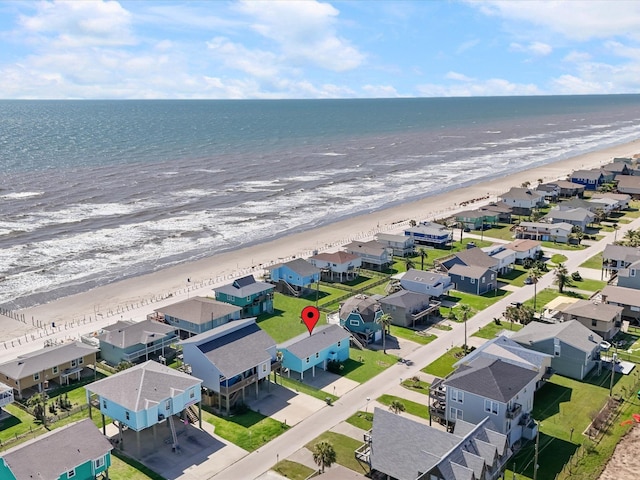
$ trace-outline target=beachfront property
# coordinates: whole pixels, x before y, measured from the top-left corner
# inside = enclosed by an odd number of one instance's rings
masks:
[[[266,382],[268,387],[269,375],[281,367],[276,355],[276,342],[256,324],[254,317],[229,323],[211,331],[183,340],[180,344],[183,348],[184,361],[190,366],[192,374],[196,377],[202,379],[202,386],[206,389],[203,402],[221,411],[225,409],[227,416],[236,402],[245,399],[245,389],[254,385],[256,399],[259,395],[259,384]]]
[[[178,340],[178,329],[170,325],[147,319],[141,322],[125,321],[119,321],[112,325],[105,327],[97,337],[100,347],[100,357],[110,365],[115,366],[122,362],[137,363],[143,361],[148,361],[151,357],[157,359],[161,357],[166,358],[176,351],[167,347]]]
[[[617,206],[616,210],[623,210],[629,208],[629,203],[631,199],[631,196],[627,194],[607,192],[594,192],[591,197],[591,200],[604,199],[608,199],[617,201]]]
[[[360,341],[366,345],[381,340],[382,336],[382,326],[379,322],[384,313],[378,300],[372,296],[358,294],[350,298],[340,305],[339,314],[340,325],[347,329],[357,337]]]
[[[482,295],[489,292],[497,290],[497,273],[495,270],[479,266],[469,266],[456,264],[449,269],[448,273],[453,283],[455,290],[462,292],[478,295]]]
[[[574,183],[584,186],[586,190],[593,191],[597,190],[600,186],[606,182],[610,175],[605,175],[604,171],[600,169],[592,169],[590,170],[576,170],[569,176],[569,180]],[[610,180],[613,180],[612,175]]]
[[[508,248],[503,244],[494,244],[490,246],[481,248],[481,250],[497,261],[497,265],[495,266],[495,270],[498,274],[503,275],[507,273],[513,269],[513,266],[516,262],[516,252],[513,250]]]
[[[601,292],[602,301],[608,304],[623,307],[622,317],[633,320],[636,324],[640,323],[640,295],[638,289],[623,287],[612,285],[606,285]]]
[[[545,201],[550,202],[556,203],[560,197],[561,193],[560,187],[554,183],[541,183],[536,186],[535,190],[540,193],[544,195]]]
[[[101,412],[103,434],[106,428],[105,416],[113,419],[119,428],[118,441],[120,448],[124,449],[123,434],[124,427],[135,431],[138,445],[140,443],[139,432],[148,428],[154,427],[154,443],[156,438],[155,427],[166,420],[171,431],[174,448],[178,446],[178,441],[174,423],[174,415],[179,416],[183,422],[187,417],[186,410],[198,404],[198,418],[201,418],[200,406],[202,381],[198,378],[152,361],[148,361],[117,373],[85,386],[90,418],[95,407]]]
[[[510,446],[522,438],[532,439],[535,435],[536,426],[531,417],[539,372],[504,360],[480,356],[469,362],[460,366],[445,379],[436,378],[432,383],[429,392],[430,416],[449,427],[461,420],[475,424],[481,423],[488,416],[497,432],[506,436]]]
[[[517,239],[505,245],[506,248],[515,252],[516,259],[514,263],[522,263],[524,260],[529,259],[534,260],[539,258],[542,254],[541,244],[538,240],[522,239]]]
[[[512,209],[512,213],[516,215],[530,215],[535,208],[542,207],[546,204],[544,197],[544,194],[527,188],[516,187],[512,187],[509,191],[499,196],[500,201]]]
[[[290,377],[292,372],[299,374],[300,380],[304,380],[305,371],[311,370],[311,376],[315,377],[317,367],[327,371],[328,362],[345,362],[349,357],[349,349],[351,333],[339,325],[333,324],[316,327],[311,335],[304,333],[277,346],[278,356],[281,360],[283,372]]]
[[[640,247],[634,247],[611,244],[607,244],[602,254],[603,260],[603,269],[611,274],[628,267],[633,263],[640,260]]]
[[[579,380],[583,380],[586,375],[596,366],[600,358],[600,343],[604,339],[576,320],[569,320],[565,322],[551,324],[534,321],[525,326],[522,330],[513,333],[510,338],[521,345],[532,350],[552,355],[551,368],[558,374]]]
[[[615,158],[614,161],[608,164],[602,166],[602,169],[614,175],[633,175],[634,171],[631,166],[631,165],[623,161],[615,161]]]
[[[428,295],[432,297],[440,297],[448,292],[453,286],[451,279],[447,274],[433,272],[414,269],[410,269],[400,277],[400,284],[403,289],[413,292]]]
[[[458,226],[472,230],[483,230],[487,227],[490,227],[498,223],[498,214],[494,212],[490,212],[485,210],[468,210],[457,213],[453,216]]]
[[[378,270],[383,270],[390,266],[393,262],[393,248],[384,245],[376,241],[372,240],[373,241],[361,242],[355,241],[348,244],[343,247],[345,252],[360,257],[363,268]]]
[[[413,227],[405,229],[404,235],[413,239],[415,244],[435,246],[436,247],[447,247],[453,240],[453,236],[452,231],[448,229],[444,226],[433,222],[422,222]]]
[[[166,323],[177,328],[180,338],[185,338],[203,333],[227,323],[230,321],[240,319],[242,308],[212,299],[212,298],[196,296],[155,310],[148,318],[152,320]]]
[[[481,212],[486,212],[488,216],[497,216],[497,221],[505,223],[511,223],[512,219],[512,209],[506,205],[501,203],[493,203],[483,206],[478,209]]]
[[[595,219],[596,215],[587,209],[581,208],[568,209],[552,208],[547,215],[543,217],[543,220],[553,224],[560,223],[567,223],[580,228],[584,232],[587,228]]]
[[[421,323],[429,321],[430,315],[439,313],[439,309],[441,302],[433,299],[428,295],[422,293],[418,293],[403,289],[380,299],[379,302],[384,313],[390,315],[391,319],[391,324],[406,327],[415,327],[416,323]]]
[[[570,237],[573,229],[573,225],[564,222],[551,224],[540,222],[521,222],[515,229],[517,239],[529,239],[541,241],[550,241],[560,243],[568,243]]]
[[[506,436],[497,431],[488,415],[475,425],[462,420],[458,420],[452,433],[443,431],[406,417],[392,413],[380,408],[374,408],[372,429],[364,436],[365,444],[356,450],[355,455],[357,459],[369,465],[371,470],[370,478],[391,478],[399,480],[496,480],[502,477],[506,466],[512,455]]]
[[[589,300],[575,299],[570,299],[576,301],[569,301],[555,307],[555,312],[554,321],[568,321],[573,320],[577,321],[604,339],[609,340],[613,338],[620,330],[622,323],[622,319],[623,307],[615,305],[603,303],[595,303]],[[544,321],[549,321],[547,316]]]
[[[630,196],[635,199],[640,198],[640,176],[617,176],[616,179],[617,185],[616,189],[618,193],[631,195]]]
[[[362,265],[362,259],[360,256],[342,251],[330,253],[320,253],[308,258],[307,261],[321,270],[321,276],[326,281],[333,281],[337,279],[339,282],[352,280],[358,277],[360,269]]]
[[[265,280],[274,284],[277,292],[298,297],[308,294],[312,289],[312,284],[317,284],[320,280],[321,270],[300,257],[285,263],[280,263],[266,268]]]
[[[22,444],[16,446],[2,453],[2,461],[0,461],[0,479],[7,480],[47,479],[54,480],[94,480],[105,475],[108,480],[108,470],[111,465],[111,452],[113,447],[109,440],[98,430],[91,420],[83,419],[48,432]]]
[[[565,180],[557,180],[546,184],[542,184],[537,187],[544,185],[550,185],[559,188],[559,198],[563,198],[582,197],[584,194],[585,186],[580,184]],[[541,190],[544,191],[545,189]]]
[[[376,241],[382,245],[393,249],[393,255],[405,257],[412,255],[415,251],[415,244],[412,237],[398,234],[379,233],[374,236]]]
[[[76,341],[53,347],[48,347],[31,353],[20,355],[14,360],[0,364],[0,379],[6,384],[13,388],[17,395],[21,399],[54,387],[52,384],[67,385],[72,379],[79,380],[84,376],[92,375],[95,379],[95,368],[98,348]]]
[[[3,414],[2,408],[14,402],[14,392],[12,387],[0,382],[0,420]]]
[[[273,313],[273,292],[275,287],[272,284],[256,280],[252,274],[235,280],[230,284],[225,285],[215,288],[215,296],[216,300],[236,306],[241,308],[241,318],[257,316],[263,313]]]

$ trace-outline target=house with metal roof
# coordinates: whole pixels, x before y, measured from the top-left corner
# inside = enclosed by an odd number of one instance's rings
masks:
[[[242,308],[210,298],[197,296],[155,310],[155,314],[150,317],[151,319],[166,323],[177,328],[181,338],[184,338],[205,332],[225,324],[230,321],[240,319]]]
[[[275,285],[278,292],[289,295],[296,296],[303,296],[308,293],[311,289],[312,284],[320,282],[320,269],[300,257],[285,263],[280,263],[266,268],[267,272],[265,279]]]
[[[245,389],[251,386],[255,386],[255,395],[258,399],[260,383],[266,383],[269,388],[269,375],[280,368],[280,363],[276,357],[276,342],[256,324],[255,317],[232,322],[215,329],[182,341],[184,361],[190,366],[193,375],[202,379],[202,383],[208,392],[205,401],[228,414],[236,401],[245,399]]]
[[[352,280],[358,277],[360,269],[362,265],[362,258],[355,254],[341,251],[330,253],[319,253],[308,258],[307,261],[321,270],[321,274],[324,279],[328,281],[338,280],[339,282]]]
[[[126,321],[119,321],[112,325],[105,327],[97,337],[100,347],[101,359],[113,366],[117,366],[120,362],[127,362],[136,363],[142,361],[147,361],[151,358],[167,357],[168,352],[174,352],[167,347],[179,339],[177,327],[148,319],[140,322]]]
[[[344,251],[350,254],[356,255],[361,258],[362,267],[375,270],[383,270],[393,263],[393,248],[385,245],[374,240],[365,242],[354,241],[344,246]]]
[[[459,419],[452,433],[437,429],[403,416],[394,414],[383,409],[375,408],[374,413],[372,430],[365,435],[365,444],[356,450],[355,454],[357,459],[370,465],[373,479],[382,476],[399,480],[430,480],[434,479],[459,480],[481,479],[486,480],[496,480],[502,476],[507,463],[513,454],[506,436],[498,432],[487,415],[477,425]]]
[[[559,188],[559,197],[565,198],[578,197],[582,197],[585,190],[585,186],[580,184],[565,180],[558,180],[547,183],[546,185],[550,185]],[[544,191],[547,189],[543,189],[540,191]]]
[[[358,294],[350,298],[340,305],[339,312],[340,325],[347,329],[359,338],[365,345],[382,339],[382,327],[378,320],[384,313],[378,300],[373,296]]]
[[[494,244],[490,246],[481,248],[482,251],[486,253],[492,258],[497,261],[497,263],[494,269],[498,274],[503,275],[512,270],[517,259],[516,252],[511,249],[509,249],[503,244]]]
[[[393,255],[404,257],[412,255],[415,251],[415,245],[414,240],[412,237],[399,234],[379,233],[375,235],[375,240],[382,245],[393,249]]]
[[[530,439],[535,435],[535,425],[531,420],[534,396],[538,380],[538,372],[498,358],[478,357],[471,362],[461,365],[445,379],[435,379],[430,387],[429,400],[431,416],[450,426],[461,420],[476,424],[488,416],[498,432],[507,436],[510,446],[523,437]]]
[[[250,317],[257,316],[263,313],[273,313],[273,292],[275,287],[272,284],[256,280],[252,274],[235,280],[230,284],[215,288],[215,299],[241,308],[241,317],[245,318]]]
[[[289,377],[292,371],[299,374],[302,381],[306,372],[311,369],[311,376],[315,377],[316,367],[326,370],[329,361],[343,362],[349,358],[350,332],[335,324],[316,327],[311,334],[304,333],[277,346],[283,369]]]
[[[448,274],[419,270],[411,268],[400,277],[400,284],[404,289],[415,293],[419,293],[435,297],[439,297],[447,293],[447,292],[454,287]]]
[[[521,330],[511,335],[511,339],[523,346],[539,352],[545,353],[553,356],[551,364],[552,369],[558,374],[579,380],[583,379],[598,363],[600,356],[600,344],[603,340],[601,336],[595,333],[576,320],[570,320],[562,323],[549,324],[535,321],[528,324]]]
[[[93,409],[97,408],[102,417],[103,433],[106,427],[105,416],[113,419],[118,426],[120,443],[123,439],[123,426],[137,432],[154,426],[167,420],[172,434],[174,448],[178,445],[174,416],[184,419],[188,416],[186,410],[193,405],[198,405],[198,415],[201,423],[201,413],[200,408],[202,380],[196,377],[150,360],[85,386],[86,394],[90,417],[93,418]]]
[[[404,235],[412,238],[416,244],[427,245],[442,247],[450,244],[453,240],[453,234],[451,230],[440,224],[432,222],[423,222],[413,227],[405,229]]]
[[[0,380],[13,388],[20,399],[53,387],[53,383],[60,385],[67,385],[70,379],[78,380],[83,376],[96,376],[95,367],[97,354],[100,349],[76,341],[53,347],[49,347],[26,354],[19,355],[16,359],[0,364]]]
[[[415,327],[416,323],[422,323],[427,322],[432,314],[436,315],[442,302],[433,299],[428,295],[407,290],[402,289],[380,299],[379,302],[384,313],[391,315],[391,324],[406,327]]]
[[[48,432],[33,439],[2,452],[0,464],[0,477],[4,480],[25,480],[29,479],[50,480],[94,480],[104,473],[108,476],[108,470],[111,465],[111,452],[113,447],[109,440],[98,430],[91,420],[83,419]]]

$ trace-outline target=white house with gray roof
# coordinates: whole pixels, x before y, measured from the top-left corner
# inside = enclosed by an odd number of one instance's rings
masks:
[[[635,247],[611,244],[607,244],[602,254],[603,260],[603,269],[610,272],[617,272],[622,269],[629,267],[633,263],[640,260],[640,247]]]
[[[588,210],[583,208],[576,208],[567,210],[563,210],[558,208],[552,208],[549,212],[543,219],[553,224],[558,223],[568,223],[579,228],[583,231],[595,220],[596,215]]]
[[[14,395],[13,388],[5,384],[0,382],[0,416],[1,418],[3,413],[2,408],[14,402]]]
[[[507,437],[498,431],[487,416],[475,425],[459,419],[452,434],[439,430],[403,416],[394,414],[383,409],[375,408],[372,429],[365,437],[365,444],[356,451],[356,458],[369,464],[373,473],[373,478],[378,478],[375,472],[397,480],[494,480],[500,478],[512,453]]]
[[[374,240],[365,242],[355,241],[348,244],[343,247],[345,252],[358,256],[361,259],[362,267],[377,270],[383,270],[393,263],[393,248],[385,245]]]
[[[603,340],[601,336],[593,332],[576,320],[570,320],[562,323],[550,324],[532,321],[521,330],[512,334],[511,339],[523,346],[539,352],[545,353],[553,356],[551,364],[552,369],[558,374],[572,378],[582,380],[597,364],[600,358],[600,344]]]
[[[460,420],[476,424],[488,416],[498,432],[508,436],[509,446],[524,437],[530,440],[535,434],[535,425],[531,420],[531,414],[538,377],[538,372],[503,360],[486,357],[479,357],[468,363],[461,365],[447,378],[434,380],[430,388],[430,410],[432,417],[438,418],[440,422],[450,425]]]
[[[634,288],[630,288],[613,285],[606,285],[601,292],[603,302],[612,305],[623,307],[622,317],[634,319],[637,322],[640,317],[640,299],[639,290]]]
[[[337,324],[316,327],[311,335],[304,333],[277,346],[283,370],[290,376],[292,371],[298,373],[303,381],[305,371],[311,370],[311,376],[315,376],[316,367],[326,370],[329,361],[344,362],[349,358],[349,349],[351,333]]]
[[[513,213],[517,215],[529,215],[534,208],[544,206],[545,204],[544,194],[527,188],[513,187],[507,192],[501,195],[500,196],[500,201],[504,204],[511,208]]]
[[[412,237],[399,234],[379,233],[375,237],[376,241],[384,246],[389,247],[393,249],[393,255],[405,257],[413,254],[415,250],[415,243]]]
[[[453,286],[451,279],[447,274],[438,273],[429,271],[425,271],[414,269],[410,269],[400,277],[400,283],[403,288],[412,292],[425,294],[434,297],[439,297],[447,293]]]
[[[202,379],[203,385],[211,394],[214,405],[220,409],[225,408],[228,415],[232,405],[241,398],[245,399],[245,388],[255,384],[256,399],[259,394],[259,383],[264,382],[268,383],[270,373],[281,366],[276,357],[276,342],[256,324],[255,317],[232,322],[215,329],[182,341],[184,361],[190,365],[192,374]]]
[[[543,241],[551,241],[561,243],[567,243],[572,232],[573,225],[565,222],[555,223],[551,224],[542,222],[521,222],[516,228],[516,237],[519,238]]]

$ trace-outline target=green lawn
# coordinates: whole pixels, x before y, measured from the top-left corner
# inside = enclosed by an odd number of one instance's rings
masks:
[[[555,254],[550,258],[550,262],[557,265],[558,264],[566,262],[568,259],[565,255],[559,254]]]
[[[538,291],[536,297],[536,309],[538,312],[542,311],[545,305],[554,299],[561,295],[557,289],[553,288],[548,288],[541,291]],[[562,295],[563,296],[578,298],[584,299],[587,296],[570,291],[570,288],[565,287],[565,289]],[[530,299],[523,303],[528,306],[533,307],[533,298]]]
[[[5,411],[11,415],[0,422],[0,442],[4,443],[8,440],[27,433],[35,431],[44,433],[44,429],[39,422],[36,422],[35,418],[15,405],[10,404],[3,408]]]
[[[501,289],[481,295],[475,295],[454,290],[450,290],[448,294],[443,297],[447,301],[455,302],[459,305],[464,304],[468,305],[476,312],[483,310],[500,300],[505,296],[509,295],[511,292]],[[458,310],[455,306],[453,310]]]
[[[441,249],[439,248],[425,247],[427,254],[424,264],[424,269],[427,270],[433,268],[434,264],[434,260],[437,260],[466,249],[469,242],[473,242],[477,246],[481,248],[492,245],[491,241],[482,240],[471,238],[463,238],[462,242],[458,241],[454,241],[451,246],[451,248]],[[406,272],[406,260],[401,257],[394,257],[394,263],[389,273]],[[422,265],[420,254],[408,258],[413,262],[415,269],[421,269]],[[459,230],[455,232],[455,237],[459,239]]]
[[[423,334],[409,328],[402,327],[394,325],[390,326],[391,335],[395,337],[399,337],[408,340],[424,345],[429,343],[437,338],[436,335],[430,334]]]
[[[154,472],[147,467],[133,459],[130,458],[117,449],[112,450],[111,461],[112,463],[109,469],[109,478],[113,480],[166,480],[162,476]]]
[[[581,290],[586,290],[594,292],[601,290],[607,285],[607,281],[602,281],[590,279],[584,279],[580,281],[573,280],[574,286],[569,288],[573,288]]]
[[[430,384],[427,382],[421,380],[417,382],[410,379],[406,379],[401,382],[401,385],[405,388],[425,395],[429,395],[429,388]]]
[[[354,426],[367,431],[372,428],[373,416],[373,412],[358,411],[353,415],[346,420],[346,422]]]
[[[555,243],[551,241],[542,241],[541,243],[543,248],[547,248],[559,250],[582,250],[586,248],[586,246],[581,244],[579,245],[572,245],[564,243]]]
[[[345,377],[360,383],[364,383],[380,373],[394,364],[398,362],[398,357],[390,354],[385,354],[381,351],[375,351],[366,349],[362,350],[350,348],[350,358],[343,363],[344,369],[339,373]]]
[[[455,347],[450,349],[433,362],[421,370],[422,372],[433,375],[437,377],[444,378],[454,370],[453,365],[455,363],[460,359],[463,351],[462,347]]]
[[[429,419],[429,411],[427,403],[427,398],[425,398],[425,403],[423,404],[419,403],[399,397],[385,394],[378,398],[377,401],[382,404],[388,406],[395,400],[399,401],[404,404],[406,413],[423,418]]]
[[[514,241],[514,232],[509,229],[514,226],[513,224],[499,223],[497,225],[482,232],[478,230],[474,230],[473,233],[477,235],[481,235],[485,238],[489,237],[494,238],[510,241]]]
[[[279,376],[277,381],[284,386],[292,390],[306,394],[324,401],[328,397],[334,401],[340,398],[317,388],[294,379],[287,378],[286,376]]]
[[[312,451],[315,444],[324,441],[331,443],[336,453],[336,460],[338,464],[364,475],[368,472],[368,468],[364,465],[357,461],[354,455],[354,451],[364,444],[364,440],[357,440],[347,436],[328,431],[317,437],[306,445],[306,448]]]
[[[599,253],[591,257],[580,265],[580,267],[598,269],[596,270],[601,270],[603,262],[602,252]]]
[[[288,479],[297,480],[304,480],[314,473],[314,470],[306,466],[299,463],[288,460],[281,460],[271,469],[274,471]]]
[[[503,275],[499,276],[499,280],[510,284],[514,286],[520,287],[524,286],[524,282],[528,275],[528,269],[526,269],[521,265],[516,265],[511,271]]]
[[[493,339],[500,331],[505,330],[510,330],[517,331],[523,328],[523,325],[506,321],[502,321],[500,325],[498,325],[494,322],[492,322],[483,327],[473,334],[472,336],[478,337],[486,339]]]
[[[630,218],[633,219],[640,217],[640,201],[636,200],[632,200],[629,204],[629,208],[623,211],[624,213],[624,217]]]
[[[272,419],[254,411],[249,410],[245,413],[236,415],[232,417],[220,417],[209,412],[203,410],[203,419],[215,427],[215,433],[223,438],[248,451],[256,450],[274,438],[280,435],[290,427],[282,423]]]
[[[315,293],[305,298],[290,297],[285,295],[276,293],[274,296],[274,313],[260,315],[257,320],[259,326],[264,330],[278,343],[285,341],[307,331],[307,329],[301,319],[301,312],[303,308],[309,305],[315,305]],[[318,325],[326,324],[326,316],[322,313]],[[332,294],[325,292],[324,300]],[[320,295],[324,294],[322,289]],[[341,291],[342,295],[346,292]]]

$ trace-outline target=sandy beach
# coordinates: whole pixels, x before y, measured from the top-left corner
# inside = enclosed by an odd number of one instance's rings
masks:
[[[584,168],[592,168],[611,162],[614,157],[629,157],[640,152],[640,139],[633,142],[593,152],[438,195],[344,220],[322,227],[222,254],[211,253],[210,257],[194,262],[181,264],[164,270],[114,283],[18,312],[23,322],[0,315],[1,341],[7,342],[22,335],[22,343],[41,344],[40,339],[52,334],[51,323],[56,321],[58,334],[64,334],[63,328],[87,324],[83,330],[90,331],[124,318],[141,319],[156,308],[195,295],[211,294],[212,286],[227,283],[235,276],[252,273],[261,274],[262,267],[298,256],[310,256],[314,250],[331,251],[352,240],[370,238],[379,231],[399,232],[412,220],[420,221],[445,217],[457,210],[474,208],[493,199],[513,186],[518,186],[527,181],[534,185],[541,179],[548,181],[565,177],[572,171]],[[461,208],[461,202],[482,199]],[[5,343],[5,350],[12,349]]]

